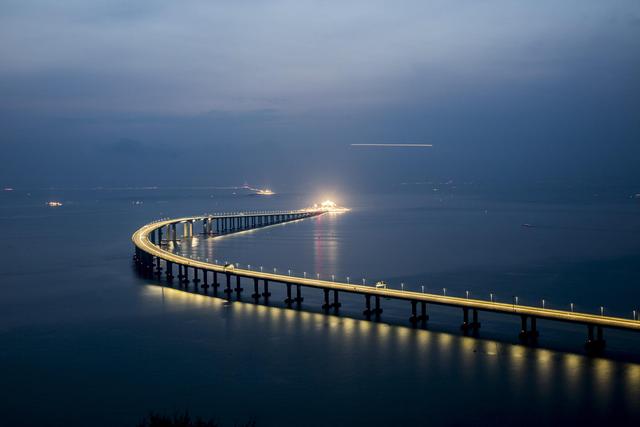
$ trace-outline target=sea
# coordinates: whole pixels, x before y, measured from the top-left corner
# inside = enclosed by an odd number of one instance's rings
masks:
[[[258,426],[369,426],[556,425],[640,425],[640,333],[605,330],[606,352],[597,356],[585,354],[586,326],[539,321],[539,343],[524,345],[518,340],[519,318],[481,312],[478,336],[466,336],[460,331],[461,309],[430,306],[427,327],[411,327],[409,303],[382,299],[383,313],[379,321],[363,318],[364,297],[344,294],[339,312],[322,312],[322,291],[302,288],[302,306],[286,308],[284,286],[273,282],[269,304],[251,300],[252,283],[245,283],[242,296],[227,298],[140,276],[133,265],[131,233],[146,223],[162,218],[212,213],[305,208],[325,197],[314,190],[259,196],[241,188],[115,188],[17,189],[0,193],[0,426],[134,426],[151,413],[170,415],[184,413],[232,426],[254,422]],[[171,250],[196,259],[236,263],[240,267],[370,285],[384,280],[390,288],[501,301],[563,309],[633,318],[640,309],[640,196],[634,188],[549,183],[513,188],[450,182],[403,183],[392,189],[333,193],[336,202],[351,210],[218,238],[201,235],[201,224],[196,224],[194,238],[180,240]],[[53,199],[63,206],[46,206]]]

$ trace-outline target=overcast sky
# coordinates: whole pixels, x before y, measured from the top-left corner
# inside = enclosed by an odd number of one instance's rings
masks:
[[[0,142],[3,154],[0,182],[3,186],[135,185],[222,185],[245,181],[294,189],[323,182],[338,187],[421,179],[530,180],[616,181],[640,183],[640,3],[636,1],[599,0],[518,2],[512,1],[237,1],[1,0],[0,5]],[[418,151],[350,148],[350,143],[431,143],[433,148]]]

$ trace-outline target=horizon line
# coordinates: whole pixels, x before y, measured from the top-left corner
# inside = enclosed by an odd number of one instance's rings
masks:
[[[349,144],[352,146],[363,146],[384,147],[433,147],[433,145],[431,144],[413,144],[401,143],[397,144],[379,143],[359,143],[355,144]]]

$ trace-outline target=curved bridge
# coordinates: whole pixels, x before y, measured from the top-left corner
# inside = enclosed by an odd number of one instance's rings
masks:
[[[640,320],[636,314],[631,319],[530,306],[393,289],[300,277],[239,268],[232,266],[199,261],[175,254],[164,248],[163,242],[177,241],[180,224],[183,239],[193,237],[194,223],[202,223],[203,235],[214,236],[233,233],[287,222],[300,220],[326,214],[326,210],[299,210],[295,211],[255,212],[207,215],[163,220],[148,224],[137,230],[132,237],[135,248],[134,260],[143,274],[160,278],[164,269],[167,280],[173,282],[174,264],[178,267],[178,280],[186,286],[192,281],[196,287],[201,281],[203,290],[213,286],[215,296],[220,286],[219,276],[224,277],[225,285],[223,291],[229,295],[234,292],[240,294],[243,290],[240,280],[253,280],[254,292],[252,296],[257,303],[262,296],[266,301],[270,297],[269,282],[286,285],[287,297],[284,302],[290,307],[294,302],[299,305],[302,301],[301,287],[322,289],[324,296],[323,310],[338,310],[340,306],[339,297],[340,292],[363,295],[365,299],[365,309],[362,314],[368,319],[373,315],[378,319],[382,312],[381,298],[407,301],[411,307],[410,322],[415,325],[419,323],[425,325],[428,319],[427,304],[433,304],[454,307],[462,309],[463,319],[461,329],[466,333],[470,331],[476,333],[480,327],[477,314],[482,311],[519,316],[521,320],[520,340],[535,342],[538,336],[537,320],[541,319],[587,325],[586,349],[591,352],[604,350],[603,328],[611,328],[640,332]],[[296,296],[292,296],[292,286],[295,286]],[[232,279],[236,280],[232,290]],[[262,281],[262,292],[258,291]],[[209,285],[210,274],[213,279]]]

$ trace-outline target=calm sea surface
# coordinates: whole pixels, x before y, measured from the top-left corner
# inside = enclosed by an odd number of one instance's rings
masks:
[[[149,411],[168,413],[187,410],[196,415],[215,418],[228,426],[254,419],[258,425],[537,425],[541,422],[590,425],[637,425],[640,421],[640,334],[606,331],[607,357],[586,357],[582,350],[587,328],[542,322],[538,348],[518,345],[519,319],[480,313],[480,338],[460,336],[461,313],[454,309],[430,307],[428,330],[409,328],[410,305],[383,299],[383,324],[362,320],[363,298],[345,295],[340,316],[320,314],[321,291],[303,289],[303,310],[283,308],[283,289],[274,283],[270,306],[253,304],[245,291],[244,301],[228,301],[168,287],[138,276],[132,266],[131,232],[155,218],[211,212],[301,208],[315,201],[306,194],[285,194],[267,198],[211,189],[34,190],[0,193],[1,282],[0,305],[0,425],[132,426]],[[173,250],[200,259],[215,259],[266,269],[367,283],[384,280],[392,287],[460,295],[511,301],[516,295],[521,303],[567,309],[572,302],[577,310],[597,313],[602,305],[606,313],[631,318],[633,309],[640,309],[640,201],[627,189],[535,190],[516,192],[485,191],[472,187],[415,185],[387,194],[354,194],[341,196],[352,211],[215,239],[199,237],[179,243]],[[44,202],[54,199],[65,203],[61,208],[47,208]]]

